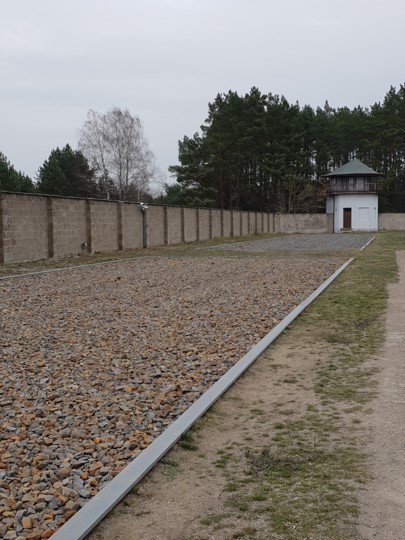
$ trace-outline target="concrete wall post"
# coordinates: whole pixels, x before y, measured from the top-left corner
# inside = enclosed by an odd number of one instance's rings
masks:
[[[53,201],[51,197],[46,199],[47,205],[47,226],[48,248],[48,257],[53,259],[54,255],[54,245],[53,210]]]
[[[4,247],[4,202],[3,204],[4,199],[4,195],[0,192],[0,264],[4,264],[5,260]]]
[[[92,247],[93,242],[92,235],[92,213],[91,202],[90,200],[86,200],[86,219],[87,241],[87,251],[90,255],[93,251],[92,252],[93,245]]]
[[[123,203],[120,201],[118,202],[117,203],[117,233],[118,239],[117,237],[118,250],[121,251],[123,250],[123,216],[122,207]]]
[[[181,242],[184,243],[185,241],[185,222],[184,207],[181,207]]]
[[[164,245],[168,245],[168,210],[167,206],[164,206],[164,212],[163,216],[164,224]]]
[[[200,211],[198,207],[195,211],[196,223],[196,241],[199,241],[200,239]]]

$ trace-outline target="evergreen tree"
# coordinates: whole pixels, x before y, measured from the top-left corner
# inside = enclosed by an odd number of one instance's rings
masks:
[[[356,156],[383,175],[385,190],[381,198],[381,208],[392,211],[405,211],[405,84],[398,89],[391,87],[383,101],[368,108],[356,107],[351,110],[347,107],[334,109],[326,101],[323,108],[318,107],[315,111],[308,105],[290,104],[284,97],[270,94],[264,96],[255,86],[244,97],[230,90],[227,94],[219,94],[208,107],[208,117],[201,129],[201,134],[197,133],[191,138],[185,137],[179,144],[179,165],[169,168],[176,175],[179,191],[171,186],[171,191],[192,204],[203,201],[208,204],[223,208],[234,208],[273,211],[321,211],[326,204],[322,176]]]
[[[64,148],[52,150],[49,157],[40,168],[38,173],[37,192],[62,196],[87,197],[93,197],[97,196],[97,188],[93,173],[89,166],[87,161],[80,151],[75,151],[67,144]]]
[[[28,193],[34,191],[34,185],[31,179],[26,175],[20,172],[15,170],[14,166],[10,164],[10,163],[2,152],[0,152],[0,190],[17,192],[21,192]]]

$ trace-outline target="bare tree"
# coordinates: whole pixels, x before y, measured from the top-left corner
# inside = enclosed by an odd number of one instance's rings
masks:
[[[101,189],[108,199],[114,194],[121,200],[129,198],[139,200],[142,193],[147,193],[150,180],[154,174],[154,161],[153,156],[144,137],[142,124],[139,118],[132,116],[128,109],[121,109],[115,107],[104,114],[91,110],[87,113],[87,118],[79,134],[79,147],[95,171]]]

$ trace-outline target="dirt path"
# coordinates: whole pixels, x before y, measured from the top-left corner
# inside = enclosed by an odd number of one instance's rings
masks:
[[[373,433],[373,440],[369,447],[372,481],[368,483],[362,497],[362,510],[360,532],[365,540],[404,540],[405,536],[405,370],[405,252],[397,252],[397,258],[399,269],[399,282],[390,285],[386,325],[386,340],[379,366],[380,367],[378,396],[373,405],[373,413],[370,419]]]

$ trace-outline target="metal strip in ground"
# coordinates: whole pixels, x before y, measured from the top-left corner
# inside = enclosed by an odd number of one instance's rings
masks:
[[[113,264],[121,262],[129,262],[138,260],[141,258],[150,258],[149,254],[148,256],[143,256],[120,259],[118,259],[107,261],[96,262],[85,264],[76,265],[59,268],[47,269],[34,272],[20,274],[8,275],[0,277],[0,281],[9,279],[18,278],[30,277],[38,275],[50,273],[61,272],[69,270],[74,270],[80,268],[86,268],[95,266]]]
[[[154,466],[191,427],[229,388],[254,362],[269,346],[340,274],[353,261],[352,257],[292,311],[231,368],[210,388],[127,466],[114,478],[92,499],[52,536],[52,540],[83,540],[90,532],[112,509]]]
[[[369,244],[375,240],[375,236],[373,236],[369,241],[360,248],[360,251],[364,250]]]

